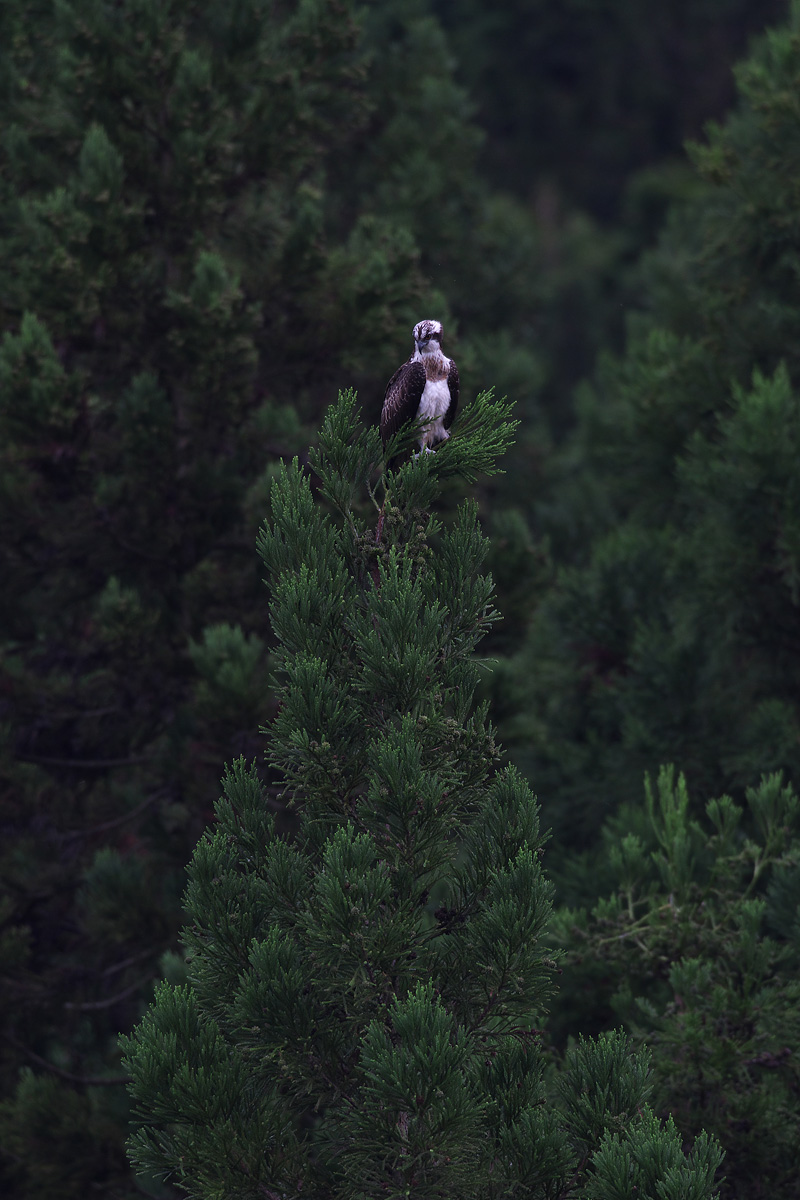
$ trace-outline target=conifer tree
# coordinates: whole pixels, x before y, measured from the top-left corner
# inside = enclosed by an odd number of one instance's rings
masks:
[[[116,1030],[130,1025],[175,946],[183,865],[208,818],[222,763],[238,751],[254,753],[255,731],[271,704],[260,580],[251,550],[271,460],[305,445],[304,424],[316,426],[335,374],[360,382],[375,407],[421,313],[453,311],[439,287],[475,294],[465,315],[481,332],[509,321],[492,300],[528,271],[478,249],[475,261],[503,264],[472,278],[463,246],[482,225],[486,192],[474,175],[477,134],[426,1],[401,7],[400,41],[347,0],[312,0],[287,4],[219,0],[194,6],[172,0],[9,0],[0,10],[0,274],[0,789],[4,818],[0,866],[0,1191],[82,1198],[89,1187],[127,1188],[122,1138],[127,1112],[116,1047]],[[517,351],[503,386],[528,395],[537,376],[528,351]],[[485,343],[460,356],[466,377],[488,360]],[[431,103],[438,109],[438,142],[418,136]],[[424,180],[425,191],[387,187],[389,163],[395,179]]]
[[[631,0],[568,0],[554,7],[545,0],[512,0],[493,8],[481,0],[432,0],[459,58],[460,72],[478,106],[480,124],[488,131],[486,163],[503,186],[525,195],[545,182],[562,194],[566,202],[605,220],[613,213],[631,218],[633,192],[647,190],[643,168],[650,173],[650,189],[659,171],[682,175],[678,157],[685,138],[699,134],[704,122],[725,112],[733,99],[732,64],[745,52],[748,38],[784,16],[783,0],[713,0],[688,8],[678,0],[666,0],[653,11]],[[614,232],[624,238],[629,231],[625,220]]]
[[[616,1034],[576,1044],[555,1087],[546,1080],[542,1024],[557,967],[546,933],[552,889],[544,874],[537,802],[516,769],[497,767],[499,753],[485,707],[472,702],[480,669],[472,654],[495,614],[490,578],[479,573],[486,549],[473,502],[466,500],[446,527],[430,511],[442,478],[493,471],[513,432],[508,405],[483,394],[462,414],[455,435],[442,447],[387,471],[377,430],[359,427],[351,393],[330,409],[311,460],[317,483],[295,460],[276,475],[259,544],[272,595],[271,620],[279,645],[280,708],[268,731],[267,754],[298,814],[296,836],[278,834],[257,771],[240,759],[227,771],[216,820],[194,851],[186,894],[188,977],[184,985],[163,984],[138,1029],[123,1041],[140,1125],[130,1144],[138,1168],[172,1180],[192,1197],[482,1197],[541,1196],[703,1198],[712,1194],[720,1153],[704,1134],[685,1157],[673,1124],[662,1125],[647,1106],[648,1059]],[[386,447],[389,460],[402,447],[402,433]]]
[[[551,855],[570,953],[557,1034],[597,1033],[621,1020],[654,1051],[656,1112],[671,1111],[683,1137],[702,1127],[717,1135],[726,1151],[727,1196],[796,1195],[798,1129],[797,779],[800,772],[797,613],[800,404],[800,363],[794,331],[800,315],[795,259],[800,247],[794,200],[800,176],[793,98],[800,88],[800,6],[793,4],[787,24],[767,34],[736,73],[741,100],[735,112],[690,152],[698,171],[698,195],[674,211],[660,244],[641,266],[642,309],[631,316],[626,354],[606,357],[581,391],[578,429],[560,460],[561,484],[548,515],[559,567],[541,595],[527,645],[512,668],[494,674],[520,765],[540,782],[556,844]],[[642,806],[641,779],[674,760],[686,782],[665,771]],[[509,694],[509,682],[519,687],[517,711]]]
[[[581,1022],[595,1029],[622,1019],[636,1039],[649,1045],[653,1055],[655,1109],[671,1113],[682,1136],[691,1138],[701,1127],[716,1135],[726,1153],[723,1197],[754,1198],[769,1194],[788,1198],[800,1195],[800,872],[800,801],[779,775],[768,776],[747,790],[743,806],[724,796],[707,801],[702,817],[694,817],[685,778],[664,766],[655,782],[646,779],[645,806],[618,814],[603,829],[602,850],[596,861],[583,857],[569,866],[572,874],[594,875],[597,899],[586,908],[559,910],[556,927],[568,948],[562,987],[573,1003],[558,1019],[562,1036]],[[581,998],[592,995],[591,1014]]]
[[[800,643],[796,635],[800,534],[800,358],[794,333],[800,316],[800,290],[793,263],[800,249],[800,229],[794,215],[800,168],[791,98],[800,87],[800,6],[794,2],[787,24],[768,33],[737,71],[740,103],[723,126],[710,125],[705,143],[692,149],[701,189],[691,203],[676,207],[659,246],[641,265],[642,309],[631,315],[627,348],[619,359],[607,354],[580,393],[580,422],[560,461],[560,482],[543,521],[558,560],[558,574],[539,597],[529,641],[510,674],[496,676],[508,711],[510,681],[519,687],[516,726],[502,729],[555,804],[549,817],[565,839],[584,844],[620,802],[638,802],[643,775],[672,760],[685,772],[691,795],[741,794],[768,772],[783,770],[795,783],[800,773]]]
[[[359,30],[347,0],[268,6],[257,0],[190,5],[174,0],[42,0],[33,6],[14,1],[0,12],[0,275],[0,799],[4,815],[0,860],[0,1193],[80,1200],[93,1188],[126,1190],[129,1171],[123,1148],[128,1107],[115,1044],[119,1028],[130,1027],[176,941],[183,866],[208,818],[222,763],[238,750],[250,750],[270,702],[260,583],[252,548],[269,459],[304,446],[303,422],[314,416],[345,354],[394,357],[385,329],[417,321],[424,287],[414,240],[361,205],[332,220],[326,165],[362,127],[368,110]]]

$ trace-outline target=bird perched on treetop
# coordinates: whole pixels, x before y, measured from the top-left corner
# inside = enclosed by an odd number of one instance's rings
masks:
[[[456,364],[441,352],[442,329],[440,321],[422,320],[413,329],[415,349],[411,357],[395,373],[387,385],[380,422],[380,432],[384,444],[407,422],[415,419],[426,422],[420,433],[420,450],[427,450],[450,437],[448,432],[456,413],[459,397],[459,378]]]

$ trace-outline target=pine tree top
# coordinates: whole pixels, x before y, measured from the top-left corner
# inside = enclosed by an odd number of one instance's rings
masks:
[[[672,1126],[662,1127],[647,1108],[647,1055],[631,1056],[621,1034],[582,1044],[572,1055],[557,1093],[548,1085],[541,1030],[558,965],[546,934],[553,890],[544,873],[537,801],[517,770],[501,767],[485,705],[475,705],[475,646],[494,617],[490,579],[478,573],[486,548],[473,501],[465,501],[450,524],[430,514],[441,479],[493,469],[512,432],[508,404],[483,394],[468,408],[445,446],[388,469],[377,430],[360,428],[351,393],[330,410],[311,461],[316,480],[295,461],[282,466],[271,487],[271,513],[258,542],[270,583],[280,709],[267,734],[267,756],[300,814],[294,837],[277,832],[257,770],[240,759],[226,775],[216,823],[196,847],[186,896],[188,983],[162,986],[138,1030],[124,1042],[141,1127],[130,1142],[138,1168],[172,1178],[192,1196],[390,1198],[492,1200],[513,1196],[628,1195],[664,1200],[710,1196],[720,1155],[706,1138],[687,1160]],[[389,457],[401,453],[413,430],[386,448]]]

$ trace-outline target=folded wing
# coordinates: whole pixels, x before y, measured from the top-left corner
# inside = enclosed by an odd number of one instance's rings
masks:
[[[380,433],[384,444],[407,422],[416,418],[426,381],[425,368],[420,361],[409,360],[400,367],[392,377],[387,386],[380,421]]]

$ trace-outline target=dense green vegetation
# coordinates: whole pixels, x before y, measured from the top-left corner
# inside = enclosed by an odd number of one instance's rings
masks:
[[[579,390],[579,426],[561,454],[548,521],[559,572],[537,604],[529,640],[513,670],[525,692],[518,731],[544,793],[557,794],[561,825],[581,837],[622,801],[638,800],[644,771],[674,760],[701,796],[757,784],[762,772],[780,769],[799,777],[797,598],[800,476],[795,448],[800,437],[799,362],[794,332],[800,312],[796,266],[800,234],[796,213],[800,166],[794,99],[800,85],[800,36],[796,6],[789,27],[768,35],[737,74],[742,99],[732,116],[691,153],[706,187],[696,200],[676,208],[663,236],[640,268],[649,306],[631,314],[625,354],[603,357],[593,377]]]
[[[459,433],[438,450],[386,471],[378,429],[358,427],[350,394],[327,415],[311,464],[330,512],[314,501],[310,479],[295,460],[277,475],[259,545],[272,592],[271,620],[278,642],[280,710],[268,734],[267,757],[280,771],[301,823],[293,839],[278,837],[256,774],[240,758],[226,779],[216,830],[202,838],[189,869],[186,984],[160,986],[153,1006],[125,1045],[140,1126],[130,1143],[138,1167],[177,1182],[194,1196],[438,1197],[493,1199],[514,1194],[591,1197],[634,1194],[650,1200],[711,1197],[722,1152],[704,1133],[685,1157],[674,1124],[660,1125],[646,1101],[650,1087],[647,1052],[631,1053],[623,1036],[601,1036],[570,1053],[556,1083],[547,1080],[540,1025],[557,966],[547,935],[552,886],[543,874],[537,800],[514,767],[499,771],[487,706],[473,703],[480,672],[473,653],[494,618],[491,578],[478,573],[486,552],[474,502],[466,501],[447,530],[429,512],[444,479],[492,471],[512,432],[507,405],[482,395],[461,415]]]
[[[566,1006],[558,1014],[561,1036],[590,1022],[596,1030],[623,1023],[653,1053],[655,1107],[669,1112],[685,1137],[703,1128],[717,1136],[725,1148],[726,1196],[797,1195],[800,1145],[798,1141],[800,952],[798,837],[800,806],[795,792],[774,774],[747,791],[741,806],[726,796],[708,801],[701,817],[694,818],[684,777],[665,766],[655,782],[647,781],[644,805],[622,811],[603,830],[600,896],[589,908],[561,909],[556,924],[559,938],[570,946],[561,991]]]
[[[800,1100],[797,1028],[800,908],[798,781],[798,575],[800,406],[797,350],[800,151],[796,110],[800,86],[800,8],[794,5],[788,25],[767,35],[737,72],[740,102],[690,153],[704,186],[695,198],[675,208],[658,245],[639,268],[648,306],[631,314],[624,354],[606,354],[579,393],[577,428],[560,453],[549,505],[539,511],[552,548],[552,575],[539,590],[525,646],[495,673],[492,686],[505,735],[517,741],[515,758],[540,789],[545,820],[556,832],[551,860],[562,905],[562,933],[573,941],[564,983],[561,1036],[623,1022],[654,1051],[659,1101],[687,1135],[702,1127],[717,1133],[727,1153],[727,1194],[796,1196]],[[681,771],[680,784],[663,772],[642,807],[642,778],[672,761]]]
[[[488,634],[483,689],[514,760],[540,797],[567,964],[550,1022],[558,1054],[568,1038],[624,1024],[652,1050],[656,1107],[690,1139],[707,1127],[737,1164],[724,1187],[743,1195],[796,1195],[794,1146],[800,1142],[796,1039],[798,698],[798,348],[800,7],[755,47],[731,79],[730,62],[783,6],[731,0],[648,9],[622,0],[553,5],[336,1],[12,0],[0,7],[0,631],[0,1189],[15,1197],[139,1196],[123,1150],[129,1112],[116,1033],[134,1027],[161,977],[184,980],[180,898],[192,849],[209,821],[226,761],[252,759],[279,835],[299,830],[257,729],[275,718],[275,643],[254,546],[279,458],[305,457],[337,388],[354,385],[368,425],[422,315],[440,316],[468,398],[490,386],[514,400],[520,427],[503,476],[476,484],[503,621]],[[689,787],[651,785],[673,817],[643,803],[643,778],[672,762]],[[609,928],[639,921],[622,957],[607,955]],[[436,504],[450,529],[460,487],[450,479]],[[681,858],[680,889],[649,854]],[[668,939],[655,916],[672,903],[681,911]],[[712,815],[743,810],[721,831]]]

